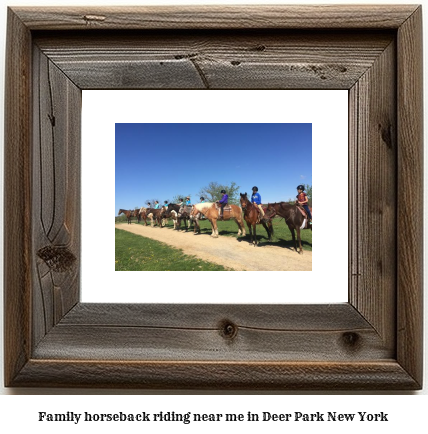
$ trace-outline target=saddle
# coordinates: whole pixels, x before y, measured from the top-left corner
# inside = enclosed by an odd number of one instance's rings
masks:
[[[301,212],[305,220],[304,219],[304,223],[301,229],[306,229],[310,228],[308,217],[307,213],[304,208],[299,205],[297,205],[297,209]],[[312,209],[313,208],[309,207],[311,214],[312,216]]]
[[[231,210],[232,212],[232,208],[228,203],[223,209],[223,219],[228,219],[230,216]],[[220,216],[221,209],[221,205],[215,202],[216,208],[218,211],[218,215]]]

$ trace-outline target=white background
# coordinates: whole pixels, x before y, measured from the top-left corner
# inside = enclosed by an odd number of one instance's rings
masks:
[[[115,432],[119,429],[140,433],[148,429],[152,432],[168,429],[172,425],[148,426],[136,425],[132,427],[114,424],[92,425],[50,424],[37,422],[38,411],[63,412],[72,411],[107,412],[120,411],[135,412],[144,411],[153,412],[161,410],[202,412],[237,413],[272,411],[279,413],[299,411],[307,412],[324,411],[333,411],[353,413],[358,411],[389,412],[390,422],[370,424],[352,423],[344,427],[340,424],[327,424],[313,423],[285,425],[220,425],[222,432],[236,431],[242,427],[248,432],[260,432],[260,429],[267,429],[271,432],[295,432],[297,427],[301,433],[319,431],[329,433],[346,428],[347,433],[359,432],[377,433],[381,431],[418,431],[426,427],[427,389],[428,375],[425,367],[425,387],[423,391],[412,393],[406,396],[402,393],[393,393],[386,396],[380,393],[359,394],[355,392],[337,394],[295,393],[284,391],[263,396],[261,392],[247,397],[233,391],[225,395],[221,392],[209,391],[201,396],[194,396],[191,391],[179,396],[173,391],[169,391],[168,396],[163,396],[166,392],[155,392],[155,396],[146,396],[146,391],[109,391],[73,389],[1,389],[0,401],[0,425],[2,432],[14,432],[27,429],[33,432],[57,432],[61,430],[65,432],[92,432],[94,428],[101,429],[105,432]],[[8,5],[105,5],[122,3],[117,0],[83,0],[71,2],[49,1],[45,0],[19,1],[9,0]],[[0,9],[1,44],[0,49],[0,77],[4,78],[4,52],[6,21],[6,10],[4,6]],[[178,431],[201,430],[199,425],[186,425],[174,424],[173,429]],[[353,0],[352,3],[370,3],[381,4],[402,3],[413,4],[413,1],[362,1]],[[219,426],[214,424],[205,424],[204,432],[218,432]],[[153,0],[149,4],[183,4],[185,1],[172,1],[157,2]],[[264,3],[262,1],[234,0],[234,4]],[[217,2],[207,0],[200,2],[187,2],[187,4],[216,4]],[[0,123],[0,142],[3,147],[3,123]],[[427,51],[428,44],[425,36],[424,59],[428,58]],[[143,4],[143,1],[127,0],[127,4]],[[326,1],[312,0],[306,4],[327,3]],[[428,29],[428,24],[425,12],[424,17],[424,29]],[[92,397],[88,394],[103,394],[107,396]],[[267,4],[282,3],[274,0],[268,0]],[[428,99],[425,85],[424,98],[425,104]],[[1,100],[3,101],[4,89],[0,87]],[[0,113],[3,120],[3,105],[0,105]],[[332,1],[328,3],[344,3],[339,1]],[[0,160],[4,155],[1,148]],[[427,304],[425,300],[425,312],[427,312]],[[1,364],[4,357],[0,354]],[[424,109],[425,117],[428,111]],[[427,68],[425,63],[425,77]],[[0,327],[4,327],[1,320]],[[4,330],[0,330],[1,337]],[[425,205],[427,201],[425,192]]]
[[[83,168],[82,213],[82,301],[88,302],[205,303],[335,303],[348,301],[348,271],[347,206],[341,207],[341,215],[332,226],[330,220],[332,185],[336,194],[347,205],[348,185],[348,94],[346,90],[324,91],[250,91],[246,90],[198,91],[150,91],[83,91],[82,164]],[[313,233],[312,271],[286,272],[206,272],[202,273],[184,272],[114,272],[114,230],[113,219],[116,214],[114,193],[115,135],[115,122],[136,123],[143,121],[148,123],[217,122],[249,123],[253,122],[290,123],[312,123],[312,183],[314,187],[313,207],[316,211],[316,228]],[[182,284],[178,286],[158,285],[167,278],[171,281],[181,282],[204,281],[203,290],[198,285]],[[219,278],[234,282],[243,290],[230,291],[230,285],[217,285]],[[265,167],[276,163],[263,157],[260,161],[262,174]],[[91,209],[103,209],[103,218],[95,218]],[[243,163],[250,158],[243,152]],[[213,163],[218,157],[213,149]],[[282,284],[274,284],[281,277]],[[143,174],[144,162],[140,162]],[[157,291],[146,290],[155,287]]]

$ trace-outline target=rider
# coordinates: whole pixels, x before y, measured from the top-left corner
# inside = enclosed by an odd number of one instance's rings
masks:
[[[179,208],[179,212],[180,214],[183,210],[183,208],[184,202],[182,198],[180,198],[178,199],[179,203],[178,201]]]
[[[166,201],[165,199],[164,204],[163,206],[167,208],[168,208],[168,204],[169,206],[167,199]]]
[[[298,195],[295,197],[297,198],[296,203],[303,207],[306,212],[308,216],[309,224],[312,224],[312,218],[311,213],[309,209],[308,203],[308,199],[307,195],[304,191],[305,189],[303,185],[298,185],[297,187]]]
[[[159,205],[160,206],[158,201],[156,199],[154,209],[159,209]]]
[[[258,192],[258,187],[256,186],[255,185],[252,189],[253,194],[252,194],[251,198],[251,202],[258,207],[258,208],[260,212],[260,219],[264,217],[264,213],[265,214],[261,204],[261,197],[259,193]]]
[[[187,197],[186,198],[186,206],[191,206],[190,196],[189,196]]]
[[[219,219],[222,220],[223,218],[223,210],[226,205],[227,205],[228,201],[228,195],[227,195],[225,190],[221,190],[222,195],[223,193],[222,199],[217,202],[221,205],[220,215]]]
[[[200,203],[205,203],[205,199],[202,195],[200,198]]]

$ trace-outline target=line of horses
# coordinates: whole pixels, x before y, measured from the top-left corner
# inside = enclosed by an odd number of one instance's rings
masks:
[[[193,224],[194,234],[200,233],[199,219],[204,218],[210,221],[212,230],[211,237],[218,238],[217,220],[235,220],[238,226],[238,236],[246,236],[244,219],[247,224],[252,245],[257,246],[256,230],[257,224],[262,224],[268,235],[268,241],[272,240],[273,231],[272,219],[276,216],[282,217],[291,232],[294,246],[298,253],[303,254],[300,231],[305,228],[305,214],[299,206],[285,202],[275,203],[269,203],[265,209],[265,216],[261,217],[258,207],[249,200],[246,193],[240,193],[240,206],[231,204],[224,208],[222,217],[220,217],[220,208],[217,203],[209,202],[200,203],[190,206],[181,206],[177,204],[170,204],[159,209],[149,208],[142,208],[134,210],[128,210],[120,209],[118,215],[124,213],[128,220],[128,224],[131,224],[131,218],[136,217],[139,223],[143,220],[147,226],[147,218],[153,228],[155,221],[160,229],[165,225],[168,219],[173,219],[174,229],[180,230],[183,221],[186,232]],[[311,224],[307,228],[312,230]],[[296,241],[295,231],[297,235]],[[297,241],[299,245],[298,250]]]

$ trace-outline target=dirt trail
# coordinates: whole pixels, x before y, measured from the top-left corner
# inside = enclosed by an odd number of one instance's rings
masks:
[[[306,251],[301,255],[284,247],[272,246],[253,247],[247,240],[238,241],[234,238],[220,235],[217,240],[207,235],[194,235],[192,231],[187,232],[176,231],[171,229],[146,226],[139,224],[115,224],[116,228],[159,241],[183,250],[184,254],[194,255],[204,260],[219,264],[237,270],[260,271],[312,271],[312,252]]]

